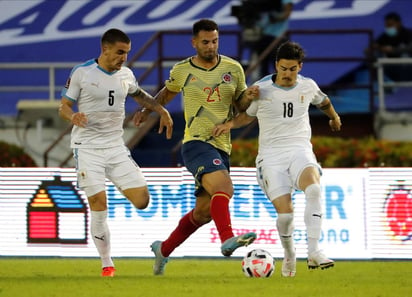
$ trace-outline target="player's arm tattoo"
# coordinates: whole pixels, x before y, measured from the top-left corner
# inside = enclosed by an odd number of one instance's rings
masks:
[[[170,102],[173,97],[168,96],[168,93],[166,88],[164,87],[155,95],[155,99],[160,105],[164,106],[168,103]]]
[[[317,105],[318,108],[324,113],[332,120],[333,120],[340,117],[339,116],[336,112],[329,98],[326,98],[324,103]]]
[[[134,93],[130,94],[137,102],[146,108],[151,110],[155,110],[158,105],[158,102],[148,93],[144,90],[140,88],[138,88]]]
[[[235,101],[235,106],[237,110],[237,111],[242,112],[246,110],[250,104],[250,101],[246,99],[245,98],[245,91],[243,91],[240,95]]]
[[[164,106],[168,104],[176,95],[177,93],[169,91],[166,87],[163,87],[154,97],[154,101],[158,104],[162,106]],[[143,106],[145,107],[141,110],[146,110],[147,112],[152,111],[154,109],[148,106]]]
[[[327,103],[326,104],[319,107],[320,110],[327,110],[331,107],[331,103],[329,102]]]

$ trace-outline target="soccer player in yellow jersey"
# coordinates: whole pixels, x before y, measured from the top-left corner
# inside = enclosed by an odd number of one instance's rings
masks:
[[[176,96],[179,92],[183,92],[184,103],[185,129],[182,150],[183,161],[188,170],[193,174],[196,184],[195,196],[197,201],[194,208],[181,218],[177,227],[166,240],[153,242],[151,246],[156,258],[153,270],[155,275],[163,275],[165,266],[172,251],[182,243],[201,226],[214,220],[222,243],[221,251],[224,256],[229,256],[239,247],[248,245],[255,240],[256,234],[252,232],[234,236],[232,229],[229,208],[229,203],[234,191],[232,182],[229,173],[229,155],[231,151],[231,145],[230,134],[223,134],[218,137],[211,136],[215,125],[229,121],[234,115],[234,109],[245,110],[253,99],[258,97],[258,86],[247,88],[242,67],[238,62],[228,57],[218,54],[219,37],[217,24],[213,20],[201,19],[193,25],[192,45],[196,51],[196,55],[188,58],[174,65],[164,88],[155,96],[159,103],[165,105]],[[134,120],[137,126],[143,121],[150,111],[146,110],[136,115]]]

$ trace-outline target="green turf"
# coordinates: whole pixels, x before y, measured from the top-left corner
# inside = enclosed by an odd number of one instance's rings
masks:
[[[338,261],[333,269],[308,271],[303,260],[298,262],[296,278],[280,278],[281,261],[277,262],[275,274],[268,279],[247,279],[241,272],[240,259],[221,259],[217,260],[203,259],[173,259],[169,262],[165,276],[153,276],[151,271],[152,259],[115,259],[117,273],[115,278],[100,278],[100,264],[98,259],[54,258],[50,259],[36,258],[0,258],[0,297],[11,297],[25,296],[48,297],[52,296],[65,297],[104,297],[133,296],[182,297],[186,296],[225,297],[255,296],[310,297],[327,296],[331,297],[348,296],[377,297],[392,296],[401,297],[412,296],[412,282],[410,274],[412,270],[412,261]]]

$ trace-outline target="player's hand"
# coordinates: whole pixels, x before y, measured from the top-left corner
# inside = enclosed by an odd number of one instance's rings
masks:
[[[159,134],[163,133],[164,128],[166,128],[166,137],[167,139],[171,139],[172,138],[173,128],[173,121],[171,116],[169,112],[164,108],[163,107],[163,111],[160,114],[160,123],[158,132]]]
[[[236,104],[236,108],[241,112],[246,111],[249,106],[253,100],[255,100],[259,98],[259,87],[257,86],[250,86],[243,92],[241,97],[239,101],[238,99],[235,104]]]
[[[251,86],[246,89],[245,92],[244,96],[246,96],[247,100],[250,101],[255,100],[259,98],[259,86],[253,85],[255,86]]]
[[[86,126],[88,122],[87,116],[83,113],[82,112],[79,112],[72,114],[71,118],[71,122],[72,124],[83,128],[86,127]]]
[[[233,123],[232,121],[228,121],[228,122],[221,124],[216,125],[213,129],[212,134],[213,137],[217,137],[221,135],[226,133],[230,133],[231,128],[233,127]]]
[[[138,127],[139,126],[144,122],[146,121],[149,116],[151,112],[147,109],[141,109],[143,110],[138,110],[134,115],[132,120],[133,120],[134,125]]]
[[[329,121],[329,125],[332,131],[340,131],[341,129],[342,124],[339,116],[336,116],[336,117],[330,120]]]

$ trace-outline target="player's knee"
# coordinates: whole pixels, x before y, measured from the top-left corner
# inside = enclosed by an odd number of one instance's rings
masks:
[[[85,188],[86,195],[88,196],[88,202],[91,210],[94,211],[103,211],[107,209],[106,196],[104,191],[95,193],[96,194],[90,195],[93,191],[89,191],[91,190]]]
[[[211,216],[200,216],[202,217],[198,217],[195,219],[197,223],[201,224],[202,225],[209,223],[212,219]]]
[[[217,192],[222,192],[227,194],[230,198],[233,196],[234,192],[233,184],[227,171],[217,171],[215,172],[207,174],[209,175],[204,175],[202,179],[202,185],[207,192],[211,195],[212,195]]]
[[[148,205],[150,200],[150,196],[149,192],[147,188],[143,188],[145,189],[138,189],[140,190],[133,189],[129,189],[124,191],[125,196],[126,196],[131,203],[138,209],[145,209]]]
[[[294,216],[293,212],[289,213],[279,213],[278,216],[277,221],[277,225],[278,231],[280,236],[285,237],[291,236],[293,234],[294,228]]]
[[[143,195],[137,199],[134,200],[133,205],[137,208],[142,210],[143,209],[147,208],[148,205],[150,200],[150,196],[149,193]]]
[[[321,188],[319,184],[312,184],[308,186],[307,186],[305,190],[304,191],[306,198],[307,199],[320,199],[321,195]]]
[[[195,207],[195,208],[193,212],[193,217],[196,222],[200,224],[205,224],[209,223],[212,219],[211,217],[209,208],[203,208]]]
[[[289,225],[293,224],[294,220],[294,215],[291,211],[291,213],[282,213],[278,214],[277,222],[278,222],[284,225]]]
[[[93,198],[89,199],[91,198],[88,199],[90,208],[93,211],[103,211],[107,209],[107,206],[105,202],[98,199]]]
[[[132,202],[134,206],[138,209],[142,210],[146,208],[147,208],[150,199],[148,198],[146,199],[140,199],[136,201]]]

